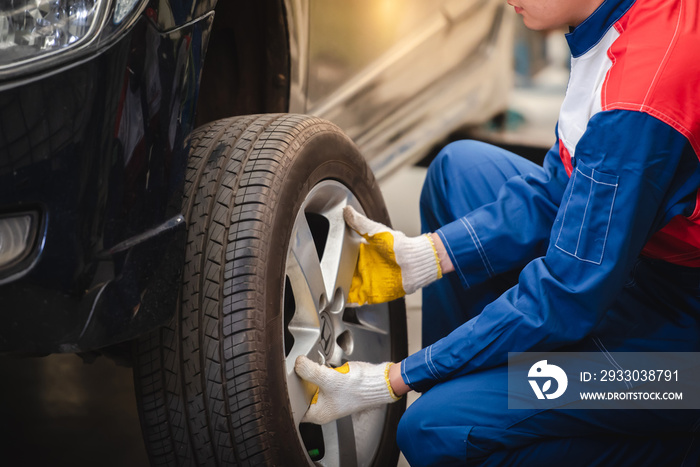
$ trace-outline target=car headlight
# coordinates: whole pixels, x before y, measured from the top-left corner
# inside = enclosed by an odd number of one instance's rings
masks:
[[[114,10],[113,23],[117,24],[121,23],[124,19],[134,8],[139,1],[140,0],[116,0],[115,11]]]
[[[67,51],[84,48],[99,36],[111,15],[113,24],[107,29],[114,30],[113,25],[118,25],[141,4],[145,4],[144,0],[52,0],[0,0],[0,71],[19,66],[46,57],[54,57]]]

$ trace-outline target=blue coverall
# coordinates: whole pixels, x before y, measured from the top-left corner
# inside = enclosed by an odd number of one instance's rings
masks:
[[[607,352],[655,351],[700,352],[700,271],[695,262],[700,256],[700,250],[692,244],[700,226],[684,221],[695,213],[700,178],[696,135],[700,135],[700,109],[680,108],[685,120],[680,123],[659,110],[688,104],[679,97],[672,103],[661,88],[662,104],[651,106],[655,90],[641,96],[646,100],[636,108],[625,87],[615,95],[613,84],[641,76],[628,40],[634,27],[664,29],[652,13],[671,24],[676,14],[690,25],[690,41],[698,39],[698,6],[679,1],[647,0],[607,0],[591,17],[567,35],[573,58],[572,75],[557,129],[558,140],[540,167],[509,152],[481,143],[466,140],[446,146],[430,166],[421,197],[422,228],[438,232],[457,271],[423,290],[423,349],[402,362],[402,378],[413,389],[423,393],[401,419],[397,439],[410,465],[558,465],[678,465],[696,465],[699,448],[700,410],[508,410],[507,405],[507,352],[544,351],[584,351]],[[700,61],[686,62],[686,84],[653,69],[653,51],[643,53],[651,62],[642,64],[657,83],[666,79],[682,93],[694,86],[695,106],[700,108]],[[665,247],[645,250],[653,236],[670,223],[686,227],[690,243],[660,259]],[[587,92],[597,100],[587,108],[579,108]],[[597,58],[606,70],[590,69]],[[672,61],[663,69],[674,71]]]

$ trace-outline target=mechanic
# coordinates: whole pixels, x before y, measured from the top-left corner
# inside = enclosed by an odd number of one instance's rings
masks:
[[[472,140],[447,145],[430,166],[420,199],[423,236],[411,238],[345,208],[346,223],[364,237],[348,301],[359,304],[384,302],[423,287],[423,349],[397,364],[352,362],[333,370],[299,356],[296,373],[320,387],[305,420],[321,424],[357,411],[391,402],[410,390],[423,392],[402,417],[396,438],[410,465],[484,464],[489,465],[553,465],[565,459],[569,465],[694,465],[699,439],[692,445],[700,414],[693,410],[507,410],[507,352],[567,350],[606,352],[662,351],[700,352],[700,163],[700,60],[696,59],[700,36],[700,5],[690,0],[508,0],[527,27],[538,30],[569,26],[567,38],[572,54],[571,76],[557,126],[557,140],[541,167],[504,150]]]

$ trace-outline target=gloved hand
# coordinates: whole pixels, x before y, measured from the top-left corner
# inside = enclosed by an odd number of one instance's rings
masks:
[[[356,412],[376,407],[399,400],[391,388],[388,373],[391,362],[376,364],[361,362],[349,362],[337,368],[332,368],[318,364],[303,356],[299,356],[295,362],[295,371],[301,378],[319,387],[312,400],[309,408],[301,421],[322,425]]]
[[[387,302],[411,293],[442,277],[442,271],[436,250],[430,235],[423,235],[416,237],[409,237],[382,224],[375,222],[360,214],[348,205],[343,212],[345,221],[348,226],[362,236],[366,240],[360,246],[357,264],[354,272],[348,299],[347,306],[357,306]]]

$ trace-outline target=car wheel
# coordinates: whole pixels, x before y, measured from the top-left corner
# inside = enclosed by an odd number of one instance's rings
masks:
[[[344,226],[342,208],[348,204],[385,224],[389,219],[374,177],[353,143],[333,124],[311,117],[292,115],[261,115],[221,120],[200,128],[192,135],[184,207],[188,222],[186,262],[177,313],[170,324],[136,342],[134,375],[144,440],[152,465],[395,465],[399,453],[394,440],[397,423],[405,407],[405,401],[353,415],[323,426],[300,423],[316,388],[296,377],[292,365],[299,354],[336,367],[349,359],[376,362],[401,360],[407,353],[405,310],[402,299],[388,304],[354,309],[344,307],[361,238]]]

